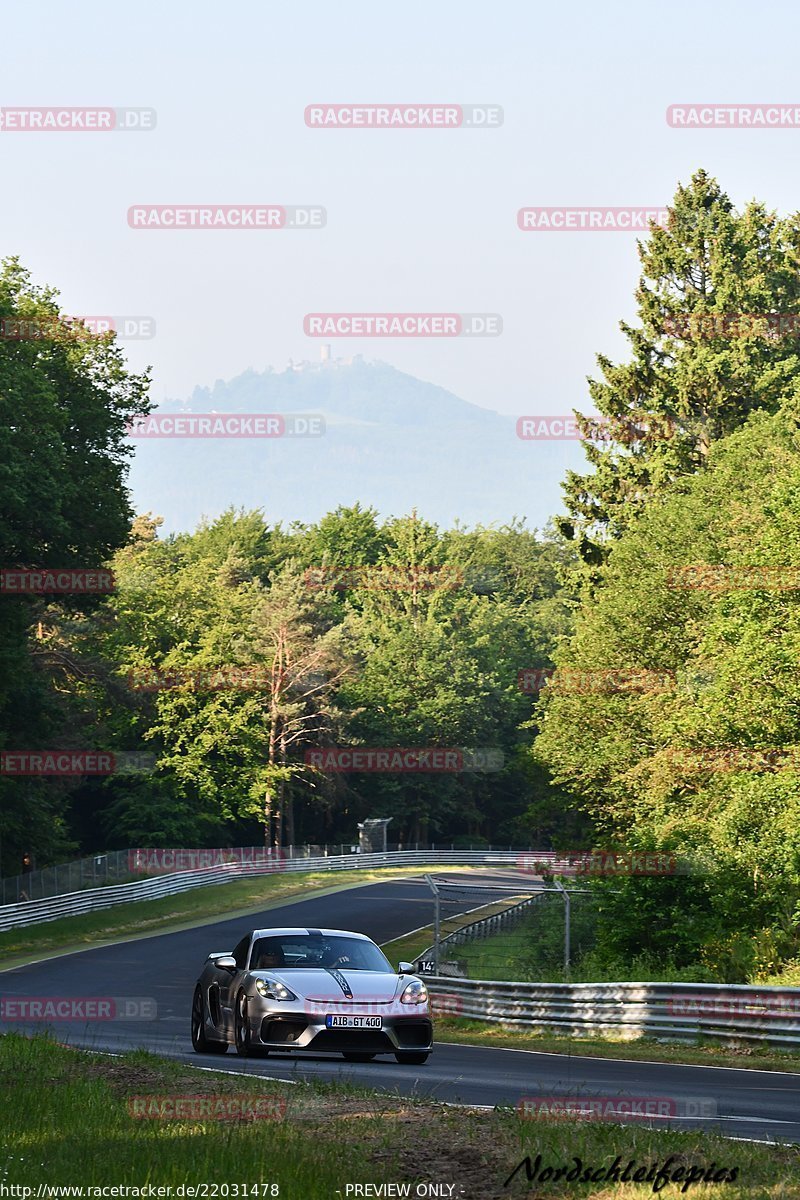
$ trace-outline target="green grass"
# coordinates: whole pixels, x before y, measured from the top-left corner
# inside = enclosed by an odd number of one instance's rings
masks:
[[[531,978],[529,964],[532,933],[531,919],[527,919],[514,928],[497,933],[487,938],[468,942],[453,948],[452,957],[465,964],[467,977],[475,979],[522,981]]]
[[[419,875],[420,867],[382,869],[277,873],[193,890],[166,898],[122,904],[96,913],[70,917],[0,933],[0,957],[3,969],[39,958],[51,952],[67,953],[94,945],[105,944],[201,924],[238,915],[244,916],[314,891],[318,895],[345,887],[374,882],[385,882],[394,877]],[[469,870],[465,866],[441,869]]]
[[[381,946],[382,950],[393,964],[402,961],[414,961],[418,958],[432,945],[432,929],[427,928],[421,931],[394,940]]]
[[[516,1029],[498,1024],[452,1017],[441,1017],[436,1020],[437,1041],[525,1050],[567,1055],[727,1067],[761,1070],[800,1072],[800,1051],[781,1050],[758,1044],[720,1044],[716,1041],[701,1040],[693,1044],[670,1042],[645,1037],[629,1040],[616,1040],[595,1035],[579,1038],[555,1035],[546,1031]]]
[[[563,951],[564,927],[563,908],[538,908],[513,928],[454,947],[447,956],[463,963],[468,978],[502,981],[564,982]],[[581,920],[585,929],[587,913],[577,920],[573,920],[573,960],[568,982],[577,983],[615,982],[622,979],[656,982],[715,982],[714,977],[700,966],[681,968],[669,963],[654,964],[646,955],[627,963],[599,963],[591,948],[581,955],[580,946]]]
[[[392,962],[401,960],[415,961],[432,946],[434,935],[433,926],[428,926],[385,944],[381,947]],[[519,902],[519,896],[504,899],[480,906],[479,910],[450,917],[442,926],[441,932],[442,938],[466,925],[503,911]],[[462,946],[446,949],[446,958],[461,957]]]
[[[307,1130],[294,1120],[172,1120],[135,1118],[128,1109],[133,1097],[218,1096],[289,1105],[288,1112],[293,1113],[296,1088],[253,1077],[249,1080],[187,1069],[139,1052],[119,1058],[83,1055],[40,1038],[28,1040],[10,1034],[0,1040],[0,1103],[6,1182],[36,1187],[38,1183],[91,1184],[169,1184],[231,1181],[277,1183],[283,1196],[333,1195],[340,1170],[358,1170],[358,1149],[345,1146],[319,1153],[304,1145]]]
[[[601,1200],[653,1194],[621,1184],[559,1182],[532,1189],[521,1171],[507,1188],[503,1185],[524,1157],[541,1155],[541,1166],[573,1165],[574,1156],[595,1169],[609,1166],[616,1156],[647,1166],[673,1157],[672,1167],[738,1168],[738,1181],[722,1186],[695,1184],[688,1194],[708,1200],[800,1200],[800,1152],[797,1147],[752,1145],[701,1132],[686,1133],[582,1120],[522,1119],[513,1111],[478,1112],[424,1101],[377,1095],[341,1085],[286,1085],[256,1076],[247,1078],[188,1067],[141,1052],[114,1057],[81,1053],[40,1037],[28,1039],[10,1033],[0,1038],[0,1183],[37,1190],[39,1185],[130,1186],[230,1185],[216,1195],[234,1197],[233,1185],[260,1185],[246,1195],[280,1196],[281,1200],[347,1200],[347,1184],[410,1183],[412,1197],[418,1182],[455,1185],[451,1194],[459,1200],[498,1200],[502,1197],[594,1197]],[[143,1097],[148,1108],[156,1097],[181,1095],[225,1098],[226,1102],[267,1103],[277,1120],[137,1119],[130,1110],[133,1097]],[[660,1195],[681,1196],[679,1184],[668,1184]]]

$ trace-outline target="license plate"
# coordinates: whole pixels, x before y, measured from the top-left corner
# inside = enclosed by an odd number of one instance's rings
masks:
[[[331,1028],[364,1029],[382,1029],[382,1017],[374,1016],[331,1015],[326,1015],[326,1027]]]

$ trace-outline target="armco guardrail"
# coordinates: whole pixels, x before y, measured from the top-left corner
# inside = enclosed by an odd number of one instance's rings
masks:
[[[160,898],[204,886],[219,885],[240,878],[286,871],[328,871],[364,868],[407,866],[480,865],[512,866],[516,864],[520,852],[516,851],[404,851],[286,859],[278,863],[274,860],[222,864],[194,871],[182,871],[120,885],[89,889],[34,901],[21,902],[0,907],[0,931],[106,909],[122,903]]]
[[[84,858],[26,871],[22,874],[0,878],[0,906],[52,897],[86,889],[130,882],[142,874],[141,868],[133,866],[131,861],[140,851],[127,849],[101,851]],[[453,844],[419,843],[401,845],[387,842],[377,847],[354,844],[350,842],[330,845],[308,844],[291,846],[280,850],[281,857],[290,858],[320,857],[355,853],[409,850],[456,850]],[[176,864],[173,869],[202,868],[216,862],[216,855],[227,850],[232,858],[240,853],[252,856],[265,852],[263,847],[198,849],[180,852],[195,855],[195,861]],[[463,846],[459,849],[490,849],[484,846]],[[536,852],[546,859],[549,852]],[[170,873],[160,868],[159,873]]]
[[[539,1028],[578,1037],[598,1033],[633,1038],[644,1035],[675,1039],[694,1039],[699,1036],[762,1041],[800,1046],[800,988],[790,988],[690,983],[628,982],[593,984],[521,983],[456,979],[444,976],[424,977],[433,997],[434,1012],[440,1013],[519,1027]]]
[[[518,924],[524,917],[528,908],[541,900],[544,893],[538,893],[501,911],[463,926],[441,939],[440,949],[450,946],[489,936],[502,930],[512,928]]]

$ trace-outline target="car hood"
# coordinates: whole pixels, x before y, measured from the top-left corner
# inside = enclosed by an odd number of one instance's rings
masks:
[[[294,968],[287,970],[260,970],[252,973],[254,977],[277,979],[300,998],[337,1004],[351,1004],[357,1002],[390,1003],[396,996],[401,977],[393,974],[378,972],[350,971],[337,969],[333,972],[318,968]],[[403,977],[403,987],[409,982],[409,977]]]

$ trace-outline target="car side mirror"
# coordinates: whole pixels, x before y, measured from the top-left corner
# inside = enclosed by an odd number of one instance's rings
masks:
[[[237,964],[235,958],[232,956],[221,956],[215,960],[214,964],[217,968],[231,972],[235,972],[237,969]]]
[[[404,961],[400,961],[398,965],[398,974],[409,974],[413,973],[414,969],[413,963],[408,962]]]

